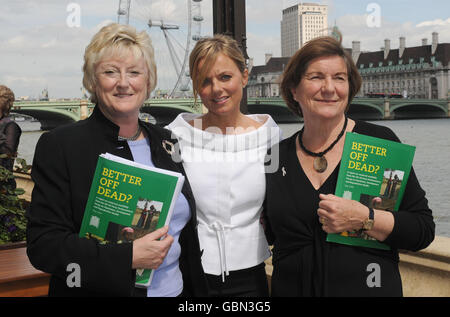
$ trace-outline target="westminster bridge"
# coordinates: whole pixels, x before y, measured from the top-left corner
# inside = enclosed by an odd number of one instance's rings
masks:
[[[348,112],[349,116],[356,119],[369,120],[396,119],[439,118],[450,117],[450,99],[414,99],[364,98],[354,98]],[[73,101],[16,101],[10,112],[30,116],[41,122],[41,128],[46,131],[59,125],[80,120],[89,116],[95,106],[85,100],[75,100]],[[194,99],[148,99],[140,111],[151,114],[160,125],[168,124],[181,112],[201,113],[202,109],[201,103],[195,104]],[[247,104],[249,113],[253,114],[260,113],[268,113],[279,123],[298,122],[302,119],[294,115],[287,107],[283,98],[249,98]]]

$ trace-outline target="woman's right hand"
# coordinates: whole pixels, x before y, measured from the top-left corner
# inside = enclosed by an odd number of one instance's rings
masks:
[[[138,239],[133,242],[133,250],[132,269],[157,269],[161,265],[169,250],[171,245],[174,241],[173,237],[168,234],[168,225],[161,228]]]

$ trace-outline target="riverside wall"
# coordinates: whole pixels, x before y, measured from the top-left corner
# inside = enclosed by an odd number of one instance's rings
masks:
[[[417,252],[400,251],[400,261],[399,266],[402,279],[404,296],[409,297],[450,297],[450,238],[440,236],[436,236],[434,241],[427,248]],[[29,201],[31,200],[31,192],[34,185],[29,175],[16,173],[16,179],[18,187],[25,188],[25,194],[21,197]],[[270,284],[273,269],[270,257],[266,262],[266,272]]]
[[[400,260],[399,265],[403,288],[403,295],[406,297],[450,297],[450,238],[440,236],[436,236],[434,241],[427,248],[417,252],[403,251],[399,252]],[[272,265],[272,257],[266,260],[266,271],[270,286],[273,268]]]

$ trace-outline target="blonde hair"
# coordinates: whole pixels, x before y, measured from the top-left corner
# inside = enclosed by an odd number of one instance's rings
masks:
[[[154,57],[154,51],[150,37],[145,31],[137,32],[133,26],[112,23],[102,28],[97,34],[95,34],[90,43],[86,48],[84,57],[83,74],[83,85],[91,95],[91,101],[97,104],[97,97],[95,91],[96,82],[95,69],[97,64],[104,58],[110,56],[118,56],[123,57],[131,52],[135,58],[143,57],[146,63],[148,71],[148,85],[149,89],[147,99],[156,86],[157,80],[157,74],[156,65]]]
[[[15,95],[11,89],[4,85],[0,85],[0,112],[1,116],[8,116],[13,105],[15,99]]]
[[[246,68],[246,62],[241,50],[236,40],[226,35],[221,34],[217,34],[211,37],[202,38],[197,42],[190,55],[189,62],[190,76],[192,80],[195,100],[197,100],[199,90],[204,82],[208,72],[216,60],[219,54],[223,54],[232,59],[242,74]],[[201,70],[198,69],[199,64],[203,59],[203,64]]]

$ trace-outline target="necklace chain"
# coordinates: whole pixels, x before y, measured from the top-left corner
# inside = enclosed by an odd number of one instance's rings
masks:
[[[348,119],[345,115],[345,120],[344,125],[341,131],[335,140],[328,148],[321,152],[317,153],[311,151],[307,149],[306,148],[303,143],[302,138],[304,127],[300,131],[298,136],[299,144],[303,151],[309,155],[312,156],[316,157],[320,157],[324,156],[327,152],[331,150],[340,139],[343,135],[347,126]]]
[[[133,136],[129,137],[124,137],[119,135],[118,138],[119,141],[133,141],[137,140],[140,135],[142,130],[140,125],[139,124],[135,134]]]

